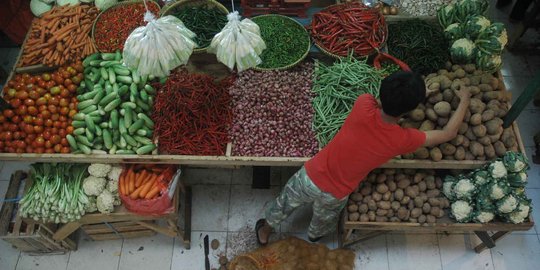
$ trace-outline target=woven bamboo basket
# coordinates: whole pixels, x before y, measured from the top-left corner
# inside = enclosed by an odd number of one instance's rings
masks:
[[[205,7],[209,9],[212,8],[216,8],[222,12],[225,16],[229,14],[227,8],[220,3],[214,0],[181,0],[164,7],[161,12],[161,16],[165,16],[169,15],[174,14],[174,12],[183,8],[184,7],[191,7],[195,6],[197,7],[201,6]],[[201,48],[195,48],[192,53],[205,53],[208,47]]]
[[[331,57],[338,59],[348,57],[346,56],[342,56],[332,53],[321,44],[313,37],[312,38],[313,42],[316,47],[324,54]],[[353,55],[356,59],[366,58],[372,55],[376,54],[386,46],[386,42],[388,37],[388,27],[386,23],[385,23],[384,27],[387,34],[385,40],[381,43],[379,48],[374,48],[373,52],[371,54],[367,55],[357,56],[359,55]],[[333,7],[341,4],[338,4],[340,3],[328,6],[322,10],[320,11],[324,11]]]
[[[94,37],[96,24],[99,20],[102,14],[108,11],[110,11],[120,6],[142,3],[145,1],[139,0],[129,0],[131,1],[127,1],[119,2],[116,4],[107,9],[100,12],[94,21],[92,27],[91,34],[91,38],[92,42],[99,52],[101,52],[98,47]],[[160,11],[160,7],[158,3],[153,0],[148,0],[146,4],[153,5],[155,5]],[[158,15],[160,14],[156,14],[154,15]]]
[[[280,17],[285,18],[292,21],[297,24],[300,28],[304,30],[308,39],[308,46],[306,47],[304,52],[300,58],[296,61],[295,62],[285,66],[281,67],[273,68],[269,68],[255,67],[252,69],[260,71],[284,70],[292,68],[296,66],[302,62],[307,56],[311,48],[311,41],[309,37],[309,33],[307,31],[304,26],[297,21],[289,17],[277,14],[265,14],[267,15],[262,15],[254,17],[253,19],[257,18],[268,17]]]

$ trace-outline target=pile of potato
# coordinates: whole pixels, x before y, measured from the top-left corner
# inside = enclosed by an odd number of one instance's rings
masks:
[[[403,127],[415,128],[425,131],[443,129],[458,106],[460,100],[454,95],[454,90],[458,91],[464,88],[469,88],[472,96],[469,108],[456,138],[451,141],[432,148],[421,147],[415,152],[402,157],[406,159],[430,159],[434,161],[447,160],[490,160],[503,155],[507,151],[517,151],[518,146],[515,135],[511,128],[503,129],[503,117],[507,114],[510,95],[503,88],[503,83],[491,74],[476,69],[474,64],[460,65],[452,65],[447,62],[447,68],[429,75],[425,79],[428,89],[439,91],[428,97],[425,103],[420,105],[399,123]]]
[[[449,202],[440,191],[442,187],[442,178],[435,176],[435,171],[431,170],[399,169],[378,169],[371,172],[361,184],[358,190],[351,194],[348,201],[347,212],[349,221],[356,221],[367,222],[371,221],[384,222],[436,223],[437,218],[442,218],[445,214],[444,209],[450,206]]]

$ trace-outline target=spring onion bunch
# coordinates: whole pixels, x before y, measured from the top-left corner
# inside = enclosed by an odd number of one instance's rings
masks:
[[[24,218],[32,218],[37,221],[41,221],[45,223],[65,223],[74,221],[80,219],[85,213],[85,208],[89,201],[82,188],[82,180],[86,177],[88,165],[80,164],[59,164],[40,163],[31,165],[30,177],[32,185],[20,202],[20,210]]]

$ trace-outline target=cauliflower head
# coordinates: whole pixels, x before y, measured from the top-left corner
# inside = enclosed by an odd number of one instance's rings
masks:
[[[102,213],[110,213],[114,211],[114,197],[112,193],[107,190],[105,190],[97,197],[96,202],[98,211]]]
[[[504,197],[507,193],[507,189],[503,186],[496,182],[493,182],[488,188],[490,196],[490,198],[494,200],[498,200]]]
[[[97,196],[101,194],[105,188],[107,182],[105,178],[96,177],[91,175],[89,176],[83,180],[83,185],[82,185],[84,193],[89,196]]]
[[[503,162],[499,160],[498,160],[489,164],[488,170],[489,170],[492,177],[498,179],[502,178],[507,176],[507,170]]]
[[[503,160],[503,162],[509,172],[513,172],[515,173],[520,172],[528,168],[528,163],[526,157],[521,154],[521,153],[512,152],[508,152],[504,155]]]
[[[517,209],[513,212],[508,215],[507,219],[511,222],[515,224],[521,223],[524,222],[527,217],[528,217],[531,210],[531,208],[528,204],[524,204],[520,203]]]
[[[85,206],[85,211],[89,213],[91,213],[97,211],[96,198],[95,196],[89,196],[88,198],[88,202]]]
[[[453,182],[448,181],[443,183],[443,193],[448,199],[452,200],[455,198],[454,189],[453,191],[454,182]]]
[[[88,171],[92,176],[104,178],[108,176],[107,175],[111,169],[112,166],[108,164],[103,164],[95,163],[97,164],[92,164],[88,167]]]
[[[470,179],[464,178],[459,180],[458,180],[453,187],[454,194],[457,199],[470,199],[474,194],[475,190],[475,186]]]
[[[119,184],[118,180],[109,180],[111,181],[107,181],[107,187],[106,187],[110,192],[114,194],[114,193],[118,193],[118,184]]]
[[[493,220],[495,216],[495,215],[493,212],[481,211],[477,213],[474,219],[478,222],[481,223],[487,223]]]
[[[473,177],[474,181],[474,182],[477,186],[481,186],[487,183],[489,179],[489,174],[487,171],[483,170],[480,170],[475,172]]]
[[[452,57],[453,62],[458,63],[466,63],[470,62],[474,55],[475,48],[476,48],[474,43],[470,40],[466,38],[463,38],[456,40],[452,45],[450,49],[451,59]]]
[[[517,207],[519,202],[518,201],[516,197],[511,194],[501,199],[498,203],[497,201],[498,211],[502,214],[507,214],[513,212]]]
[[[523,172],[518,172],[520,173],[509,173],[507,179],[511,186],[516,187],[523,187],[526,185],[527,181],[527,173]]]
[[[107,176],[109,180],[119,180],[119,177],[122,171],[122,167],[118,166],[112,166],[112,167]]]
[[[462,200],[459,200],[451,204],[451,213],[455,219],[459,222],[465,222],[469,221],[472,214],[473,209],[471,205],[467,202]]]

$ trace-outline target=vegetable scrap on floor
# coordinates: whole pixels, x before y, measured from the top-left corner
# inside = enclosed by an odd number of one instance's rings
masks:
[[[227,78],[218,83],[214,83],[214,78],[205,74],[192,74],[183,69],[176,69],[171,74],[165,84],[156,86],[158,90],[151,119],[155,122],[155,133],[154,137],[159,143],[159,152],[165,154],[192,155],[224,155],[229,138],[228,131],[231,120],[230,96],[227,89],[233,82],[233,77]]]
[[[313,110],[311,103],[314,95],[311,90],[313,69],[313,64],[306,62],[295,68],[285,71],[259,71],[249,70],[241,73],[230,92],[232,98],[233,116],[233,123],[231,129],[231,136],[233,144],[233,155],[250,156],[311,157],[318,151],[318,145],[312,128]]]

